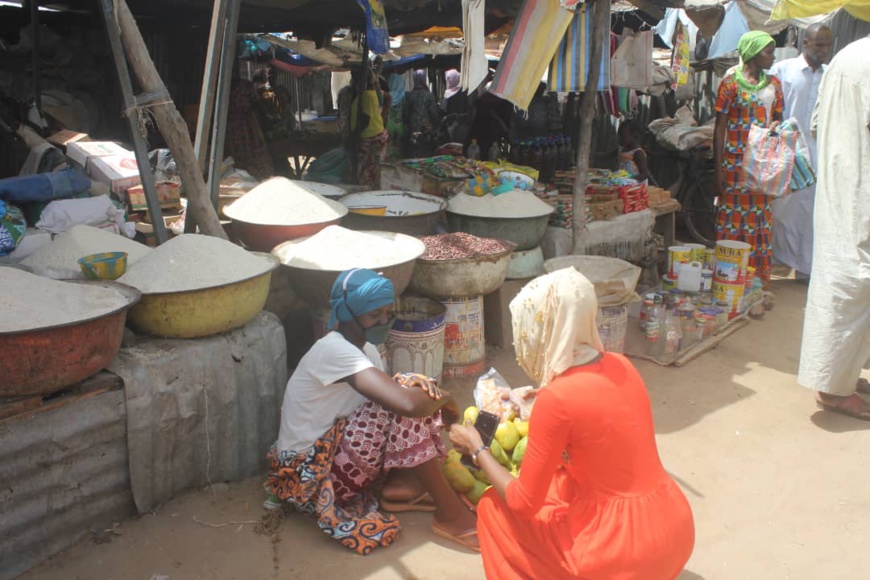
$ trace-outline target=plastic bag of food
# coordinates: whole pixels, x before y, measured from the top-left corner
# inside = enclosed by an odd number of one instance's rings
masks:
[[[511,390],[510,386],[495,368],[491,368],[479,378],[473,393],[476,406],[481,410],[489,412],[499,416],[504,420],[510,420],[515,414],[510,398]]]

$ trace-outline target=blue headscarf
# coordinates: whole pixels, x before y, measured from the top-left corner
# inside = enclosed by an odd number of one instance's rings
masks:
[[[332,329],[337,322],[347,322],[358,316],[394,303],[395,299],[393,283],[388,279],[371,270],[365,269],[353,269],[342,272],[337,278],[332,287],[330,298],[331,314],[328,328]]]

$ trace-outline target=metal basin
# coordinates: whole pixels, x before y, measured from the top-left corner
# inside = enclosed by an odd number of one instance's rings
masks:
[[[395,190],[388,190],[349,194],[338,200],[349,209],[349,213],[342,219],[342,226],[356,230],[378,230],[395,232],[415,236],[423,236],[435,233],[437,224],[441,220],[442,212],[447,206],[447,201],[443,198],[428,194]],[[366,207],[368,206],[386,206],[386,213],[382,216],[368,215],[354,212],[354,208]]]
[[[319,223],[290,226],[255,224],[237,220],[232,220],[232,229],[234,237],[248,249],[267,253],[284,242],[313,235],[330,225],[338,225],[342,218]]]
[[[128,322],[133,329],[144,334],[158,337],[187,339],[209,336],[242,327],[249,322],[264,308],[269,292],[272,272],[278,265],[278,260],[268,254],[273,267],[265,273],[233,283],[192,291],[149,294],[143,294],[140,302],[129,313]]]
[[[446,211],[450,232],[464,232],[480,237],[497,238],[510,241],[516,244],[516,250],[520,251],[531,249],[540,244],[545,234],[550,215],[516,218],[504,218],[469,216]]]
[[[81,381],[103,369],[113,360],[120,348],[128,309],[141,299],[139,291],[131,287],[109,282],[71,282],[109,287],[117,290],[127,298],[128,303],[112,312],[94,318],[63,325],[24,331],[0,333],[0,351],[3,355],[0,359],[0,397],[15,397],[49,395]]]
[[[292,288],[309,306],[317,308],[329,308],[329,300],[332,286],[339,274],[346,269],[355,268],[369,268],[383,274],[392,281],[396,296],[400,295],[408,287],[416,260],[425,250],[424,243],[413,237],[400,233],[377,231],[367,231],[367,233],[391,239],[405,249],[397,262],[386,264],[377,256],[371,256],[370,261],[364,260],[341,269],[322,269],[312,266],[303,267],[289,264],[284,260],[284,252],[289,251],[297,244],[304,242],[304,238],[286,242],[274,248],[273,253],[291,273],[290,279]]]
[[[495,291],[504,283],[513,250],[506,250],[500,253],[486,256],[454,260],[417,260],[409,287],[413,291],[434,298],[460,298],[488,294]]]

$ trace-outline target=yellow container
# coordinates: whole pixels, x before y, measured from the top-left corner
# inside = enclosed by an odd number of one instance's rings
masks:
[[[93,280],[101,279],[106,280],[114,280],[124,275],[126,271],[128,254],[125,252],[105,252],[82,257],[78,261],[80,267],[86,278]]]
[[[360,207],[355,207],[347,208],[350,212],[363,215],[374,216],[385,216],[387,207],[385,206],[358,206]]]
[[[748,243],[730,240],[722,240],[717,242],[716,247],[716,265],[714,273],[714,281],[724,284],[745,284],[745,281],[751,247]]]
[[[679,274],[680,269],[684,263],[688,263],[692,261],[692,249],[688,246],[670,246],[668,249],[669,260],[668,269],[668,275],[672,278],[677,279]]]
[[[685,246],[691,249],[691,262],[697,262],[704,263],[705,257],[706,246],[702,244],[694,243],[686,243]]]
[[[712,288],[712,292],[714,299],[727,305],[728,310],[733,313],[739,310],[740,304],[745,292],[745,284],[726,284],[714,281]]]
[[[251,321],[263,308],[269,293],[272,271],[248,279],[225,285],[193,291],[153,294],[143,294],[141,300],[128,314],[128,324],[136,331],[156,337],[189,339],[214,335],[241,327]]]

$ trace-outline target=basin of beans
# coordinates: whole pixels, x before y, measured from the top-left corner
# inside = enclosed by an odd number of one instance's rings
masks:
[[[511,242],[494,238],[482,238],[463,232],[426,236],[421,238],[425,245],[425,253],[418,259],[432,261],[469,259],[500,254],[514,249],[515,245]]]

